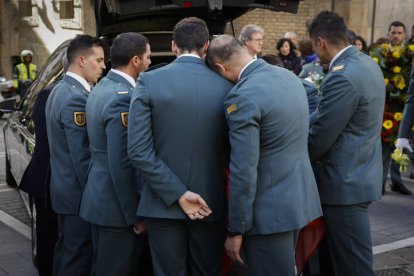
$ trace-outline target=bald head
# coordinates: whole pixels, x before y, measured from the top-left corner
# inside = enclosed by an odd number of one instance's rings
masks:
[[[207,60],[210,65],[214,70],[222,75],[232,81],[237,81],[238,72],[253,58],[249,54],[247,50],[243,45],[241,41],[234,37],[229,35],[220,35],[212,40],[208,49]]]

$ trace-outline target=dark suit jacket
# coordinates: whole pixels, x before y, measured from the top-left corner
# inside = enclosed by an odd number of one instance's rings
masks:
[[[58,214],[77,215],[82,192],[85,182],[90,159],[89,142],[87,134],[86,125],[82,118],[82,114],[84,114],[88,91],[75,79],[69,76],[65,75],[52,91],[46,103],[46,119],[47,133],[49,142],[51,175],[50,182],[50,193],[53,210]]]
[[[317,180],[322,204],[346,205],[377,200],[381,198],[382,180],[382,161],[380,132],[382,125],[382,118],[385,99],[385,86],[382,73],[379,67],[372,58],[359,51],[353,46],[344,52],[334,61],[321,86],[322,97],[318,109],[318,116],[310,129],[308,145],[311,162],[321,161],[319,168]]]
[[[301,81],[291,72],[285,69],[270,65],[262,60],[256,60],[244,70],[239,81],[226,97],[225,102],[231,147],[229,209],[229,227],[231,231],[253,235],[257,234],[264,235],[299,229],[322,214],[316,183],[310,163],[307,148],[307,142],[309,123],[308,101]]]
[[[136,212],[138,207],[139,197],[138,189],[140,182],[128,157],[127,148],[127,131],[129,106],[133,87],[123,76],[111,71],[92,90],[87,101],[86,108],[88,137],[90,141],[91,161],[86,184],[83,192],[80,210],[80,216],[88,221],[101,226],[125,227],[137,223]]]
[[[231,88],[232,84],[209,69],[199,57],[183,56],[166,66],[156,70],[140,74],[137,85],[132,96],[129,116],[128,139],[128,149],[130,158],[134,166],[141,172],[144,177],[138,211],[138,215],[146,217],[176,219],[185,219],[186,216],[178,204],[177,199],[188,190],[199,194],[204,198],[213,212],[206,220],[215,220],[224,218],[225,208],[226,178],[225,173],[228,148],[227,128],[223,108],[224,97]]]
[[[414,63],[413,66],[411,70],[410,81],[407,93],[408,93],[408,97],[404,107],[403,116],[403,117],[399,130],[399,137],[406,138],[408,138],[410,135],[414,120]]]
[[[31,160],[23,175],[19,188],[35,198],[45,198],[45,189],[48,184],[46,182],[50,156],[46,127],[45,106],[50,93],[56,84],[54,84],[45,88],[38,94],[33,110],[32,117],[35,127],[35,149]]]

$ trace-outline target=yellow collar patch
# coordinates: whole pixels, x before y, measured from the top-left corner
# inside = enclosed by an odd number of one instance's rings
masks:
[[[231,104],[231,105],[227,107],[227,114],[229,114],[237,110],[237,104]]]
[[[340,65],[338,66],[334,66],[332,69],[332,71],[336,71],[341,70],[344,68],[344,65]]]

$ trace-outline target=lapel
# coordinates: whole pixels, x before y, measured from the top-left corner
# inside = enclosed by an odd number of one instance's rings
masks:
[[[66,75],[63,77],[63,81],[64,81],[75,87],[79,90],[86,96],[88,96],[89,92],[89,91],[86,90],[83,85],[74,78]]]
[[[334,67],[338,65],[343,64],[344,61],[350,57],[348,56],[350,56],[354,54],[359,51],[354,47],[350,47],[350,48],[343,52],[334,62],[329,70],[330,73]]]
[[[118,74],[111,71],[109,71],[106,77],[111,80],[115,82],[126,86],[127,88],[128,86],[129,91],[132,92],[134,88],[129,81],[122,76]]]

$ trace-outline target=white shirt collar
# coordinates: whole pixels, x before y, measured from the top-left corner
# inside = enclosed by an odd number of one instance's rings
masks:
[[[67,71],[66,74],[67,75],[75,79],[79,82],[80,82],[83,87],[89,92],[90,92],[91,88],[91,87],[86,80],[87,79],[85,79],[77,74],[69,71]]]
[[[178,58],[186,56],[195,57],[201,59],[201,57],[195,54],[182,54],[177,57]]]
[[[119,70],[115,69],[111,69],[112,72],[117,74],[123,77],[124,78],[135,88],[136,82],[131,76]]]
[[[332,60],[331,61],[329,65],[329,69],[331,68],[335,60],[344,52],[348,49],[352,47],[352,45],[350,45],[344,48],[336,54]]]
[[[239,81],[240,79],[240,78],[245,69],[252,63],[258,59],[253,59],[245,65],[240,72],[238,78]]]

